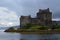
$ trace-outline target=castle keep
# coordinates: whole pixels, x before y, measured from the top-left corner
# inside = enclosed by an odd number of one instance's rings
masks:
[[[47,9],[41,10],[43,9],[39,9],[39,10],[36,15],[37,15],[36,18],[31,18],[31,16],[21,16],[20,21],[20,26],[22,27],[28,24],[37,25],[53,25],[51,24],[55,22],[52,21],[52,11],[51,13],[48,7]]]

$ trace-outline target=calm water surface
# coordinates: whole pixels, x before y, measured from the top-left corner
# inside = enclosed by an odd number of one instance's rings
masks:
[[[60,34],[26,34],[14,33],[10,33],[0,32],[0,40],[60,40]]]

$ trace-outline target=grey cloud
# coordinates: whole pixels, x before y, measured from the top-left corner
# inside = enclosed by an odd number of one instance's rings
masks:
[[[50,10],[52,10],[52,13],[53,13],[53,18],[59,18],[60,16],[57,16],[60,15],[59,13],[60,13],[59,9],[60,10],[60,0],[9,0],[9,1],[8,0],[0,0],[0,6],[6,7],[9,8],[11,10],[15,11],[18,16],[21,16],[21,15],[29,15],[29,14],[33,16],[36,15],[37,12],[40,8],[43,8],[44,9],[44,8],[50,8]],[[59,12],[58,11],[59,11]],[[58,12],[58,13],[57,13]]]
[[[41,8],[50,8],[50,10],[52,10],[52,13],[53,13],[53,18],[59,18],[59,16],[58,17],[59,13],[58,12],[60,10],[60,0],[25,0],[25,1],[21,0],[20,1],[19,0],[16,0],[16,2],[18,5],[22,6],[22,9],[19,9],[21,11],[20,13],[24,14],[24,15],[31,14],[31,15],[35,15],[36,11]],[[22,10],[23,9],[23,10]]]

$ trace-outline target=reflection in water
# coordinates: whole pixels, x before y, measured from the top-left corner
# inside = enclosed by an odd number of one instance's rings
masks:
[[[21,34],[21,40],[60,40],[60,34]]]
[[[19,33],[12,33],[0,32],[0,40],[20,40],[20,38],[21,38]]]
[[[59,40],[55,38],[49,38],[47,39],[39,39],[42,40]]]
[[[60,34],[26,34],[14,33],[10,33],[0,32],[0,40],[60,40]]]

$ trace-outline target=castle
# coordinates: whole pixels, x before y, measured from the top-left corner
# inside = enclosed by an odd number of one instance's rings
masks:
[[[43,9],[39,9],[39,13],[38,11],[36,15],[38,15],[34,18],[31,18],[31,16],[21,16],[20,21],[20,26],[21,28],[27,24],[38,25],[42,25],[40,24],[45,25],[56,25],[56,22],[54,21],[52,21],[52,11],[51,13],[48,7],[47,9],[41,10]]]

